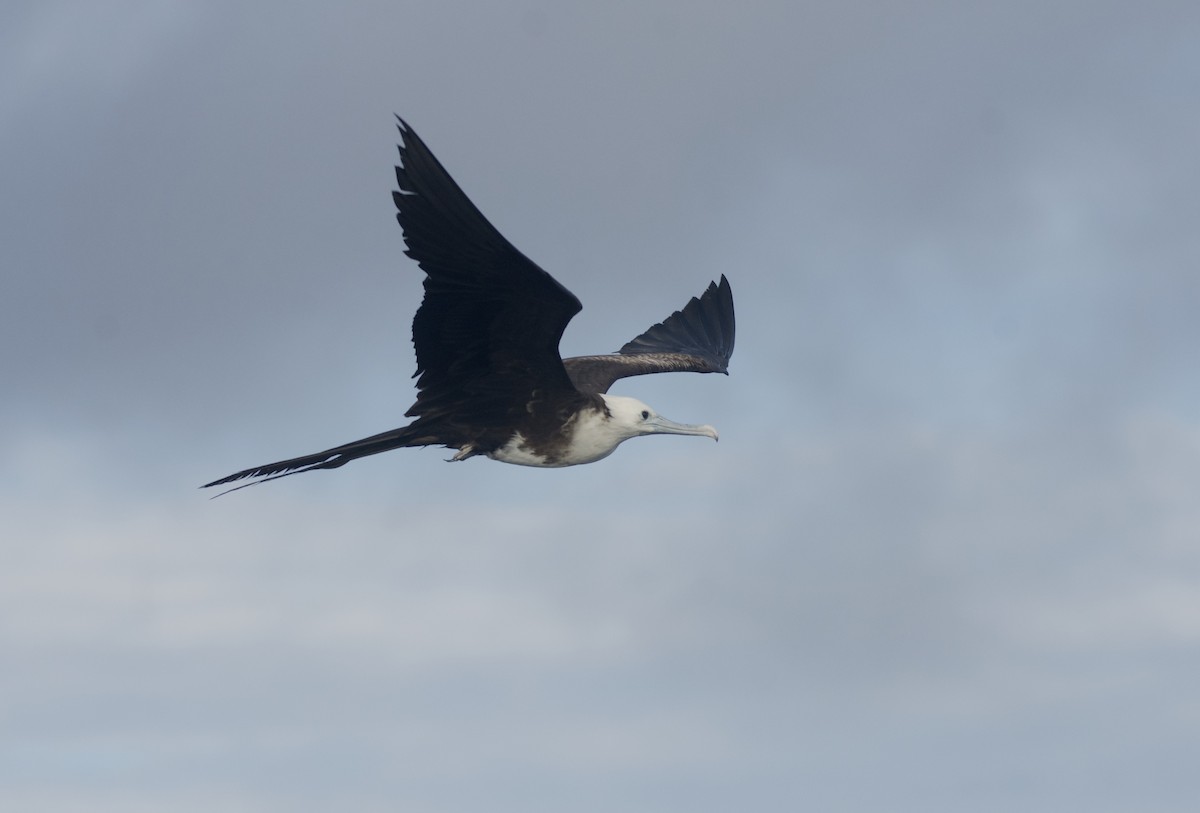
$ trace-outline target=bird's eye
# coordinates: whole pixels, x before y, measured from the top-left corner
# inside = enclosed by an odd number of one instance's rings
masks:
[[[641,417],[644,421],[650,417],[650,414],[648,410],[643,410],[641,413]]]

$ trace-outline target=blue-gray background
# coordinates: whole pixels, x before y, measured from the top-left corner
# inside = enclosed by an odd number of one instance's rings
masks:
[[[1200,11],[1190,2],[507,2],[443,0],[435,3],[19,2],[0,10],[0,442],[0,809],[52,811],[731,811],[1193,811],[1200,794],[1200,318]],[[409,324],[422,290],[393,218],[394,111],[407,117],[496,226],[586,303],[563,340],[566,354],[613,350],[726,272],[736,293],[740,332],[731,376],[660,376],[619,385],[679,421],[715,423],[723,441],[662,437],[631,442],[599,465],[547,472],[477,460],[447,466],[443,449],[406,450],[210,500],[196,486],[238,468],[319,449],[397,426],[413,397]]]

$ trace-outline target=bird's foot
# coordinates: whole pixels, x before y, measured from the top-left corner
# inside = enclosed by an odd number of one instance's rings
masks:
[[[473,444],[467,444],[463,446],[450,458],[445,462],[452,462],[461,461],[475,454]]]

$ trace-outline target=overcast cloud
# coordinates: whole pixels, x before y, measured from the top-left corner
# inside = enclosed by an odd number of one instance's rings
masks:
[[[0,809],[52,811],[624,811],[1192,811],[1200,794],[1200,388],[1195,359],[1200,340],[1200,13],[1192,2],[887,3],[453,2],[423,3],[15,2],[0,10],[0,442]],[[727,273],[740,322],[731,375],[634,378],[617,386],[677,420],[717,425],[721,444],[677,437],[634,441],[597,465],[547,472],[476,460],[446,466],[444,450],[403,450],[208,501],[197,485],[246,466],[309,452],[397,426],[414,396],[409,326],[422,289],[393,217],[394,112],[405,116],[501,232],[585,302],[563,341],[566,354],[611,351]]]

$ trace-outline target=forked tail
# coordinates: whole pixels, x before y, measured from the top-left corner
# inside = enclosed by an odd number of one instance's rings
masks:
[[[365,438],[317,453],[254,467],[243,470],[203,485],[202,488],[224,485],[248,478],[258,478],[215,494],[213,498],[250,486],[309,471],[337,468],[353,460],[403,447],[432,445],[439,442],[414,424]]]

